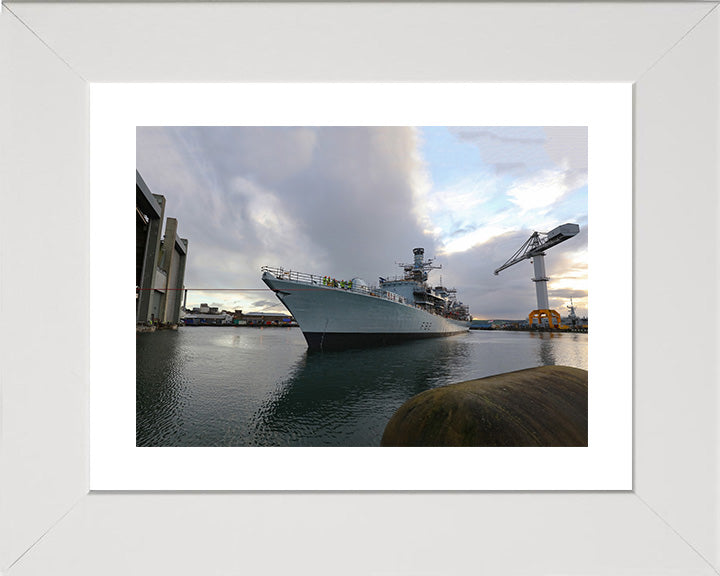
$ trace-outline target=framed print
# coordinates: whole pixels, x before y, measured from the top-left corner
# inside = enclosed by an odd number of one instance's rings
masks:
[[[40,4],[7,2],[0,15],[0,46],[3,93],[2,167],[3,189],[1,276],[3,357],[2,368],[2,509],[0,531],[0,569],[7,574],[260,571],[272,573],[431,574],[462,573],[473,567],[500,574],[715,574],[718,569],[718,405],[715,328],[718,110],[718,13],[715,3],[560,4],[468,3],[446,6],[438,4]],[[126,358],[103,343],[123,305],[113,293],[102,299],[93,280],[98,268],[113,260],[115,212],[100,213],[91,183],[110,174],[89,157],[100,136],[91,131],[90,107],[116,86],[126,99],[107,100],[120,119],[139,95],[155,98],[138,83],[181,82],[188,94],[204,83],[274,83],[275,94],[339,81],[361,85],[394,83],[397,94],[418,84],[445,98],[452,87],[499,83],[625,84],[632,93],[633,202],[615,210],[619,224],[632,217],[632,239],[611,248],[618,254],[598,271],[620,293],[632,285],[632,307],[621,301],[603,313],[617,347],[597,350],[610,387],[620,358],[632,346],[632,455],[632,485],[622,484],[617,492],[568,492],[526,491],[533,466],[510,470],[517,482],[501,492],[472,491],[480,485],[467,478],[444,479],[462,492],[422,492],[442,486],[395,484],[389,479],[371,486],[345,483],[340,492],[286,491],[334,488],[298,482],[298,471],[307,465],[299,451],[269,468],[276,485],[245,485],[255,491],[202,493],[106,492],[112,483],[95,486],[89,457],[98,446],[90,435],[96,384],[104,384],[120,407],[125,402],[118,373]],[[437,454],[407,466],[415,474],[497,474],[471,463],[458,470]],[[235,462],[228,474],[257,478],[259,462]],[[361,455],[356,460],[339,458],[336,478],[363,468]],[[172,118],[173,86],[155,86],[165,98],[165,113]],[[419,119],[395,116],[383,125],[418,125]],[[157,465],[151,451],[142,453],[149,476]],[[200,475],[214,464],[203,456],[193,465]],[[556,466],[551,457],[538,458],[533,470]],[[627,438],[621,406],[615,434]],[[399,475],[397,462],[387,453],[386,470]],[[608,228],[594,242],[611,242],[613,230]],[[177,477],[186,490],[203,489]],[[108,244],[91,240],[106,231]],[[361,488],[399,492],[347,492]],[[146,478],[145,489],[163,490]],[[566,479],[583,472],[567,468]],[[311,544],[325,542],[322,555]],[[358,545],[370,550],[358,559]]]
[[[556,132],[566,134],[560,126],[586,126],[589,133],[588,168],[596,185],[590,184],[589,243],[596,246],[592,256],[599,276],[591,276],[590,287],[600,311],[592,333],[598,347],[615,358],[612,376],[590,349],[589,363],[597,366],[589,378],[589,446],[557,448],[545,452],[523,447],[470,448],[463,450],[412,449],[377,450],[379,436],[354,446],[352,441],[338,440],[337,445],[327,433],[317,440],[300,440],[297,450],[277,431],[274,445],[263,446],[260,433],[245,442],[221,448],[226,441],[202,439],[205,433],[196,427],[194,442],[176,445],[136,446],[135,389],[121,386],[122,381],[133,381],[133,365],[117,366],[113,376],[116,384],[91,387],[91,489],[231,489],[276,490],[631,489],[630,420],[631,361],[629,331],[622,337],[603,321],[614,313],[630,319],[631,313],[630,253],[621,248],[631,243],[631,87],[629,85],[389,85],[96,86],[91,89],[92,189],[104,192],[91,198],[94,216],[90,218],[102,225],[93,229],[91,307],[97,298],[119,300],[125,288],[115,280],[119,269],[131,270],[136,250],[113,239],[132,235],[127,229],[130,219],[106,221],[101,214],[131,212],[120,199],[132,199],[116,192],[134,171],[134,145],[137,136],[139,163],[149,187],[158,181],[153,165],[163,162],[163,146],[147,150],[150,160],[144,160],[139,152],[147,126],[206,126],[204,132],[217,146],[223,134],[234,144],[242,137],[252,138],[251,148],[259,150],[263,140],[272,137],[281,144],[260,154],[273,159],[273,180],[277,182],[278,170],[298,154],[277,155],[286,147],[285,133],[297,134],[281,126],[303,125],[303,134],[313,134],[316,148],[329,133],[334,148],[333,171],[326,185],[315,175],[322,170],[322,157],[315,155],[311,163],[313,187],[323,187],[341,178],[335,171],[343,162],[338,152],[345,137],[351,151],[366,132],[377,140],[380,128],[343,128],[342,126],[419,126],[424,122],[436,128],[422,131],[426,143],[442,125],[458,126],[461,118],[471,121],[471,126],[556,125]],[[350,245],[379,252],[381,245],[363,237],[374,225],[381,229],[368,233],[380,236],[394,222],[396,228],[406,213],[420,210],[419,206],[408,206],[395,186],[373,202],[368,185],[382,187],[378,159],[373,161],[373,180],[361,178],[357,194],[373,206],[390,199],[381,210],[368,207],[364,223],[360,205],[348,220],[344,199],[334,218],[349,235],[353,221],[361,221]],[[275,185],[262,180],[255,162],[249,176],[256,187],[264,189],[262,207],[268,202],[283,225],[267,236],[267,216],[262,216],[263,230],[254,254],[241,251],[227,256],[251,263],[260,246],[271,246],[273,238],[287,233],[301,215],[299,206],[286,213],[279,202]],[[100,356],[132,357],[135,340],[131,311],[124,326],[109,327],[103,315],[92,319],[94,334],[104,334],[94,346]],[[341,431],[341,439],[351,434],[353,415],[345,409],[341,420],[324,413],[321,424],[314,424],[312,412],[292,407],[293,386],[302,386],[304,397],[310,394],[311,384],[287,385],[288,374],[279,376],[280,393],[305,428],[328,426]],[[352,371],[362,371],[351,397],[340,400],[342,407],[352,402],[362,411],[360,392],[381,378],[352,363],[359,353],[335,351],[342,354],[345,373],[336,372],[332,388],[337,395]],[[292,241],[292,251],[270,248],[268,253],[312,260],[330,249],[321,233],[312,246],[299,223]],[[500,151],[497,139],[533,140],[528,128],[506,129],[492,141],[496,155]],[[388,370],[405,348],[386,348],[396,354],[371,361],[365,353],[359,363],[381,363]],[[217,405],[208,419],[227,419],[240,429],[243,419],[234,419],[243,408],[238,404],[232,415],[222,416]],[[186,270],[213,259],[211,253],[195,256],[189,247]],[[593,280],[614,271],[629,280],[621,285]],[[202,187],[193,203],[212,205],[210,190]],[[434,475],[425,464],[429,460],[443,459],[442,475]],[[174,128],[201,147],[198,130]],[[312,350],[297,357],[303,367],[318,361]],[[259,388],[260,374],[251,379],[233,377],[232,388],[251,381]],[[252,241],[252,223],[242,227],[245,247]],[[217,360],[218,375],[229,369],[231,359]],[[196,253],[202,250],[202,223],[196,229]],[[539,185],[546,191],[552,184],[545,169]],[[284,113],[266,102],[297,102],[296,106],[282,105]],[[452,251],[446,251],[446,277],[452,270]],[[254,409],[269,415],[268,397]],[[451,115],[434,103],[453,102]],[[313,204],[312,189],[303,193],[302,202]],[[489,202],[474,218],[477,223],[491,208]],[[172,213],[172,192],[169,188],[165,212]],[[326,372],[333,369],[327,361],[312,370]],[[537,187],[526,177],[513,186]],[[214,102],[212,116],[203,104],[196,108],[194,103]],[[256,288],[250,275],[242,283],[246,288]],[[289,425],[275,421],[267,427],[275,430]],[[595,389],[595,379],[614,383]],[[295,176],[291,184],[296,191],[303,177]],[[323,213],[331,212],[331,200],[324,200]],[[520,109],[505,106],[504,102],[522,102]],[[324,401],[321,393],[312,401],[318,407]],[[510,220],[514,222],[522,212],[516,207]],[[240,161],[236,152],[229,154],[234,165]],[[472,269],[482,270],[478,262],[465,264]],[[291,464],[295,474],[287,476],[283,472]],[[254,355],[254,362],[262,362],[259,348]],[[180,230],[192,230],[178,218]],[[189,325],[180,329],[183,335],[192,333]],[[342,243],[331,230],[331,243]],[[213,249],[214,254],[225,250],[223,243]],[[201,379],[213,378],[208,367]],[[185,412],[178,420],[196,419]],[[366,415],[362,420],[367,429],[372,424]],[[91,366],[103,364],[91,355]],[[343,180],[345,187],[355,186],[350,179]],[[449,371],[452,367],[439,365],[436,370]],[[234,368],[247,373],[251,365]],[[306,212],[304,218],[313,219],[314,211]],[[221,438],[230,439],[226,426]],[[391,144],[382,140],[382,152]],[[437,356],[424,346],[425,355]],[[350,164],[355,154],[346,151]],[[456,209],[449,218],[461,217]],[[301,439],[301,429],[291,431]],[[283,202],[292,203],[290,192]],[[393,204],[403,204],[393,213]],[[225,393],[224,403],[233,402]],[[275,125],[270,132],[262,127]]]

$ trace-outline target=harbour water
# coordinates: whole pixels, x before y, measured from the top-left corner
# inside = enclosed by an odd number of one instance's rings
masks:
[[[138,446],[379,446],[385,425],[397,408],[414,395],[434,387],[510,371],[544,365],[568,365],[588,370],[588,334],[478,331],[451,337],[416,341],[389,347],[321,353],[309,352],[300,328],[182,327],[178,330],[136,335],[137,375],[136,425]]]

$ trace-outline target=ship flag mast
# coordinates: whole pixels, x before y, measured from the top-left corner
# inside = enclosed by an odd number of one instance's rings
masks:
[[[411,279],[420,282],[426,282],[428,277],[428,271],[434,269],[441,269],[442,265],[433,265],[433,259],[424,260],[424,248],[415,248],[413,250],[414,260],[412,264],[399,264],[404,270],[406,279]]]

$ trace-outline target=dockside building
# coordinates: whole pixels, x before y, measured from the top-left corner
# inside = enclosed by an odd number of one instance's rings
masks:
[[[166,200],[164,196],[151,193],[140,174],[136,172],[136,324],[178,324],[183,300],[184,278],[188,246],[188,240],[178,236],[178,219],[165,217]],[[163,236],[163,223],[165,227]]]

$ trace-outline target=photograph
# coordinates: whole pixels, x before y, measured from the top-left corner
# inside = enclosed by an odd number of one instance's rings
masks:
[[[394,446],[576,447],[588,446],[588,126],[136,126],[136,446],[141,447],[369,447]]]
[[[503,2],[421,3],[285,2],[6,2],[0,14],[0,90],[3,210],[0,268],[3,311],[0,572],[9,576],[203,574],[430,576],[477,573],[505,575],[717,576],[720,569],[720,453],[716,318],[719,171],[720,9],[712,2]],[[576,371],[588,376],[586,410],[557,385]],[[131,246],[130,184],[136,184],[135,247]],[[581,415],[574,426],[560,425],[563,406]],[[588,437],[570,441],[568,433],[585,429]]]

